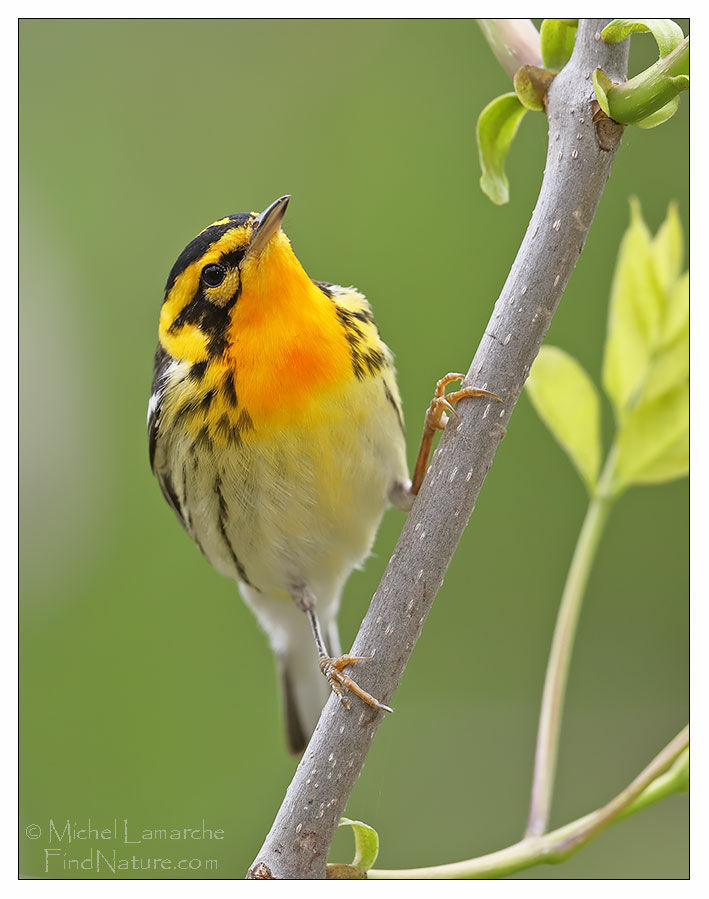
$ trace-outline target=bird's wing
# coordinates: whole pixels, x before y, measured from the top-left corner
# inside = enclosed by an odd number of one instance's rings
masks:
[[[147,422],[149,445],[149,455],[151,468],[155,473],[155,456],[162,406],[162,399],[165,377],[172,361],[172,357],[159,344],[155,354],[153,378],[151,388],[151,394],[148,405]]]
[[[150,398],[148,405],[147,423],[150,465],[159,483],[166,500],[172,508],[185,529],[188,529],[181,505],[173,484],[169,466],[165,466],[165,460],[160,458],[158,447],[165,380],[171,366],[175,361],[159,344],[155,354],[154,370]]]

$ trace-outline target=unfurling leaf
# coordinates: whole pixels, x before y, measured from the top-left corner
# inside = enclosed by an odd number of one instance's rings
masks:
[[[659,61],[633,78],[620,85],[614,85],[598,68],[594,74],[593,79],[598,101],[606,115],[621,123],[634,124],[643,129],[653,128],[671,118],[679,107],[679,93],[689,87],[689,67],[688,38],[684,39],[681,27],[671,19],[614,19],[601,32],[604,42],[611,43],[622,41],[634,33],[649,32],[655,37],[659,52]]]
[[[642,403],[631,410],[623,424],[618,439],[618,452],[614,486],[617,491],[633,484],[644,484],[657,483],[681,477],[687,474],[689,461],[689,388],[686,382],[650,400]]]
[[[477,125],[477,138],[482,174],[480,180],[482,190],[494,203],[501,205],[509,201],[509,185],[504,169],[507,153],[526,110],[514,92],[499,96],[486,106],[480,114]]]
[[[379,839],[376,830],[363,822],[342,817],[338,826],[352,826],[355,842],[355,856],[350,866],[363,872],[368,871],[374,864],[378,855],[379,847]]]
[[[595,386],[585,371],[573,357],[556,347],[547,346],[542,348],[532,367],[527,385],[531,399],[537,412],[569,456],[582,477],[590,493],[595,490],[601,460],[600,399]]]
[[[619,42],[635,33],[648,32],[652,33],[657,43],[660,57],[665,57],[681,43],[684,37],[681,27],[671,19],[614,19],[605,27],[601,33],[603,40],[607,43]]]
[[[664,106],[639,121],[635,123],[639,128],[647,130],[658,126],[666,121],[674,115],[679,107],[680,100],[679,96],[676,96]]]
[[[617,420],[622,420],[627,408],[646,376],[659,331],[662,306],[662,299],[652,263],[652,239],[643,219],[637,199],[631,202],[631,223],[622,240],[617,260],[611,291],[608,328],[603,369],[603,384],[615,408]]]
[[[540,34],[542,58],[545,67],[555,72],[560,71],[566,64],[570,58],[574,49],[577,27],[567,23],[575,20],[550,19],[544,19],[541,26]]]
[[[598,101],[605,113],[616,122],[624,124],[633,124],[643,128],[652,128],[670,118],[679,107],[678,95],[689,88],[689,37],[680,41],[670,53],[636,76],[620,84],[613,84],[600,69],[596,69],[593,79]]]

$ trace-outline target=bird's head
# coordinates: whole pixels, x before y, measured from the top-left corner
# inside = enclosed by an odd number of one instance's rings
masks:
[[[280,227],[290,199],[287,195],[276,200],[261,213],[237,213],[215,222],[202,231],[180,254],[168,277],[160,320],[160,339],[163,347],[175,358],[193,362],[222,358],[240,334],[255,329],[264,318],[280,319],[280,311],[289,308],[294,312],[303,296],[316,290],[292,250],[290,242]]]

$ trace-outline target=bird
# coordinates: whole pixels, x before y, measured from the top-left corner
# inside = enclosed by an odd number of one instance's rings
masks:
[[[493,394],[467,387],[445,396],[446,385],[464,376],[452,373],[439,381],[425,418],[424,433],[412,481],[408,474],[404,420],[392,353],[380,337],[368,300],[358,289],[309,278],[281,226],[291,195],[281,196],[260,213],[235,213],[219,219],[200,232],[179,255],[168,276],[160,316],[147,423],[150,464],[164,496],[183,527],[214,568],[237,583],[240,594],[266,634],[276,658],[281,681],[287,746],[294,755],[304,751],[331,690],[348,709],[352,694],[375,709],[392,710],[362,688],[345,669],[366,659],[341,653],[337,617],[343,589],[351,572],[367,559],[384,511],[393,505],[408,513],[423,480],[435,432],[443,428],[458,398]]]

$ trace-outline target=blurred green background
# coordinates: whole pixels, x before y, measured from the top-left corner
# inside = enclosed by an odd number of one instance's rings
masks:
[[[127,817],[131,829],[206,825],[224,830],[224,841],[101,847],[151,855],[218,859],[217,871],[193,870],[176,876],[241,877],[260,846],[296,764],[284,748],[273,658],[234,584],[216,574],[183,532],[149,471],[144,421],[165,275],[184,245],[205,225],[230,212],[261,209],[283,192],[293,194],[285,229],[312,277],[358,285],[372,301],[383,336],[396,354],[413,462],[425,408],[440,374],[467,367],[529,220],[545,163],[545,117],[528,114],[508,160],[512,202],[496,209],[478,188],[475,118],[489,99],[511,88],[473,21],[198,21],[24,20],[20,26],[21,276],[21,873],[43,877],[48,821],[108,826]],[[382,868],[443,863],[491,851],[519,839],[525,823],[538,709],[547,653],[563,580],[585,507],[584,488],[523,395],[394,703],[397,711],[381,728],[347,810],[380,831]],[[590,583],[571,674],[553,824],[563,823],[602,804],[624,786],[685,723],[688,713],[688,490],[683,481],[629,492],[614,509]],[[686,93],[677,117],[654,131],[627,130],[593,229],[550,332],[549,341],[572,352],[599,382],[610,275],[628,216],[627,197],[636,194],[654,231],[673,197],[688,221],[688,100]],[[687,803],[675,796],[613,828],[560,868],[537,868],[525,877],[679,877],[687,874]],[[401,513],[388,512],[372,559],[348,583],[341,619],[342,644],[349,646],[402,525]],[[51,860],[49,874],[62,877],[66,858],[85,858],[94,844],[74,842]],[[650,65],[656,52],[650,36],[634,38],[631,71]],[[349,861],[351,836],[340,833],[332,857]],[[43,829],[39,840],[24,836],[33,822]]]

